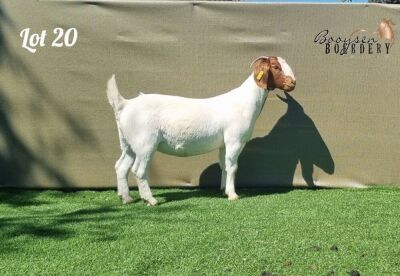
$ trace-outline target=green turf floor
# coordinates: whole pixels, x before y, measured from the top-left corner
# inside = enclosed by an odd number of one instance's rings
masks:
[[[263,275],[347,275],[358,272],[362,275],[400,275],[400,188],[371,188],[367,189],[329,189],[311,190],[299,189],[239,190],[240,200],[231,202],[220,196],[219,192],[181,189],[154,189],[154,195],[160,202],[159,206],[149,207],[140,201],[125,206],[121,204],[114,191],[95,192],[91,191],[76,192],[0,190],[0,275]],[[131,194],[138,199],[137,190]]]

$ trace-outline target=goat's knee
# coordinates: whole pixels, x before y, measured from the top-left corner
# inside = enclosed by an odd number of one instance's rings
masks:
[[[230,164],[226,165],[225,170],[228,176],[230,174],[235,174],[237,170],[238,166],[235,162],[234,164]]]

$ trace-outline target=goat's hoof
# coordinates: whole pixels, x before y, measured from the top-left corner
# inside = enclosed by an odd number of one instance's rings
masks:
[[[123,204],[129,204],[133,202],[133,198],[129,196],[125,197],[122,197],[122,200]]]
[[[155,206],[159,203],[158,202],[155,198],[151,198],[147,200],[144,200],[147,202],[147,206]]]
[[[233,194],[228,195],[228,200],[234,201],[232,200],[238,200],[239,198],[239,196],[235,193]]]

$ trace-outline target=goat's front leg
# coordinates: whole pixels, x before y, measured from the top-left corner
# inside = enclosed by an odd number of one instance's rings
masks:
[[[228,197],[229,200],[235,200],[239,198],[235,191],[235,177],[238,166],[237,164],[238,158],[243,148],[244,144],[242,144],[238,142],[231,144],[226,144],[225,162],[226,180],[225,193]]]
[[[227,175],[225,167],[225,147],[221,147],[219,150],[219,163],[221,170],[221,182],[220,187],[223,192],[225,191],[226,183],[226,177]]]
[[[134,162],[134,155],[125,150],[124,150],[121,155],[121,156],[115,165],[115,168],[117,176],[117,186],[118,194],[122,199],[123,203],[126,204],[130,203],[134,200],[129,196],[128,175],[129,171],[132,166]]]

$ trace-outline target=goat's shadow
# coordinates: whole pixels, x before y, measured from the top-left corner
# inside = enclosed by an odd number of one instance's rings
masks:
[[[300,163],[302,175],[308,187],[315,187],[313,176],[314,165],[318,167],[328,174],[333,174],[335,169],[334,161],[329,150],[312,119],[305,113],[303,107],[291,96],[285,92],[286,98],[279,96],[277,97],[287,104],[287,111],[277,122],[270,132],[264,137],[253,139],[246,144],[239,158],[236,179],[236,186],[241,188],[252,187],[292,187],[297,164]],[[211,188],[220,186],[221,170],[218,163],[215,163],[206,168],[201,174],[199,183],[201,188]]]

